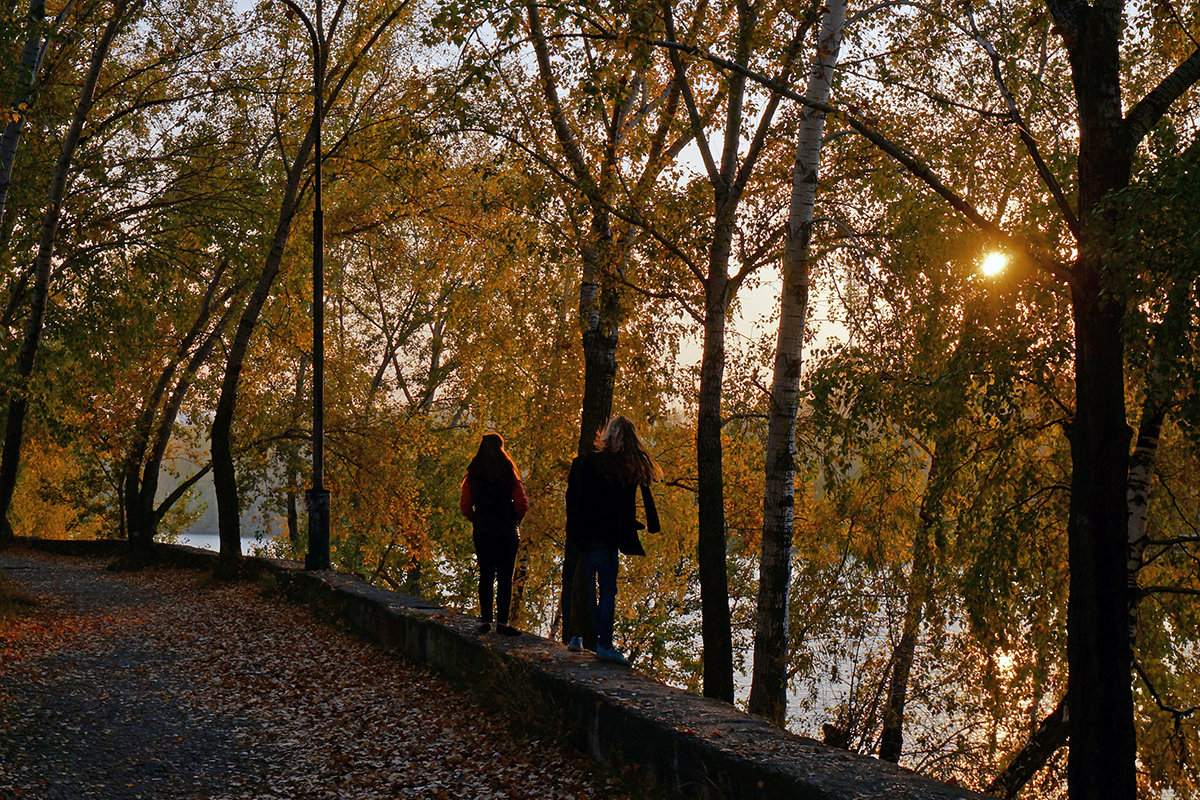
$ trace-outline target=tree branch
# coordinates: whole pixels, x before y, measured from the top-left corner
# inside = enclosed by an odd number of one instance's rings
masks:
[[[1155,702],[1161,710],[1173,716],[1177,721],[1190,716],[1200,710],[1200,705],[1193,706],[1185,709],[1177,708],[1169,705],[1164,702],[1160,694],[1143,669],[1140,663],[1135,660],[1133,665],[1136,672],[1147,688]]]
[[[1175,100],[1200,79],[1200,47],[1198,47],[1157,86],[1132,108],[1126,116],[1125,123],[1131,149],[1135,147],[1154,126]]]
[[[1019,110],[1014,97],[1007,85],[1001,70],[1000,56],[991,43],[980,33],[975,20],[972,3],[968,0],[965,4],[965,12],[969,23],[971,35],[984,50],[990,59],[994,79],[1008,108],[1010,121],[1017,126],[1019,136],[1034,163],[1038,173],[1054,198],[1072,234],[1078,238],[1080,232],[1078,219],[1059,183],[1041,156],[1039,148]]]
[[[705,133],[703,120],[686,74],[685,66],[679,57],[676,49],[672,48],[668,50],[668,55],[673,67],[676,80],[680,87],[691,122],[693,137],[704,164],[710,181],[716,184],[719,179],[720,174]],[[689,46],[678,43],[671,4],[664,3],[663,11],[665,30],[670,41],[686,52]]]
[[[212,466],[211,460],[190,478],[183,482],[162,501],[155,510],[154,515],[156,524],[160,522],[165,515],[170,509],[188,490],[211,470]]]
[[[655,292],[644,288],[627,280],[622,280],[622,285],[646,297],[661,300],[671,300],[677,303],[681,309],[685,313],[698,323],[703,323],[702,315],[679,293],[674,291],[660,292]]]
[[[527,19],[538,67],[544,97],[556,136],[575,176],[575,182],[592,201],[600,197],[600,192],[578,145],[576,138],[567,121],[554,80],[546,40],[536,3],[531,0],[526,5]]]
[[[704,59],[723,69],[740,72],[762,86],[802,105],[823,112],[829,117],[842,121],[899,164],[912,176],[923,183],[947,202],[977,228],[1013,250],[1023,254],[1033,263],[1065,283],[1069,278],[1068,271],[1049,256],[1040,256],[1034,252],[1031,243],[1009,233],[985,217],[970,203],[943,183],[931,167],[882,134],[854,113],[828,104],[810,100],[791,88],[779,85],[770,77],[710,53],[702,48],[669,40],[649,40],[649,44],[676,50]]]
[[[1177,594],[1195,596],[1200,596],[1200,589],[1187,587],[1175,586],[1148,586],[1142,587],[1139,591],[1140,595],[1145,596],[1153,594]]]
[[[1054,710],[1042,720],[1034,734],[1003,770],[984,789],[985,793],[1000,796],[1009,800],[1017,795],[1028,782],[1046,763],[1049,759],[1068,740],[1069,728],[1067,720],[1066,698],[1065,694]]]

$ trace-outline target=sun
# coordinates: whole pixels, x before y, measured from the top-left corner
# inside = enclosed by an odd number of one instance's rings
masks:
[[[983,257],[980,263],[980,270],[983,275],[989,277],[993,277],[1003,272],[1008,262],[1008,255],[998,252],[992,252]]]

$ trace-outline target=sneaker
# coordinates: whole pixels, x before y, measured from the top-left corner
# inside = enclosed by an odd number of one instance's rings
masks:
[[[629,666],[630,662],[620,651],[614,648],[606,648],[601,646],[597,646],[596,651],[596,657],[600,660],[609,662],[624,666]]]
[[[571,638],[567,646],[568,651],[573,652],[582,652],[583,646],[582,637],[576,636]]]
[[[499,624],[496,629],[498,633],[507,636],[513,636],[513,637],[521,635],[521,631],[506,624]]]
[[[476,629],[479,634],[483,634],[488,633],[491,629],[491,623],[485,622],[478,625],[477,629]]]

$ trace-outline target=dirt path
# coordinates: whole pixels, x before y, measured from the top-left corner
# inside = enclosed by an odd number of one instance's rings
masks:
[[[512,740],[504,721],[424,669],[387,656],[366,642],[314,621],[306,610],[260,595],[258,585],[207,586],[202,572],[157,569],[133,574],[108,573],[102,561],[54,556],[26,550],[0,552],[0,573],[39,598],[33,615],[0,622],[0,798],[27,800],[224,798],[324,798],[344,800],[379,798],[620,798],[619,788],[592,776],[590,763],[575,753],[539,743]]]

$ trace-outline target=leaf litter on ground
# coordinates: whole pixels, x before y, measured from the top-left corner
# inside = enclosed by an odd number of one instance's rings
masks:
[[[154,568],[132,573],[105,573],[103,562],[20,551],[19,558],[39,568],[10,572],[38,604],[33,613],[0,622],[0,797],[51,799],[59,797],[256,799],[369,800],[376,798],[624,798],[617,781],[599,775],[585,756],[550,743],[517,738],[504,718],[429,670],[387,654],[362,639],[317,621],[306,609],[260,594],[257,584],[210,582],[194,571]],[[98,708],[108,709],[100,720],[87,719]],[[138,744],[140,752],[119,751]]]

